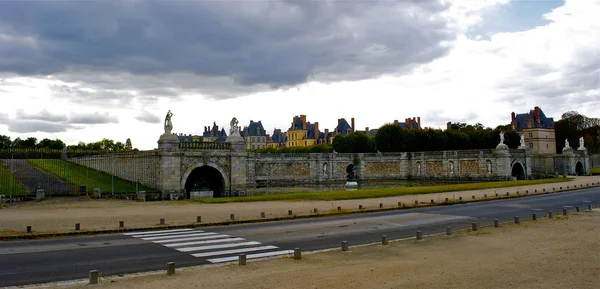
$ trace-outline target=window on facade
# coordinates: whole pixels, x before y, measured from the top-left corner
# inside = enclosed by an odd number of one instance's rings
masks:
[[[530,143],[530,148],[533,149],[533,143]]]
[[[304,145],[306,146],[307,145],[307,141],[304,141]]]
[[[531,133],[529,133],[529,137],[532,138],[533,138],[533,134]]]

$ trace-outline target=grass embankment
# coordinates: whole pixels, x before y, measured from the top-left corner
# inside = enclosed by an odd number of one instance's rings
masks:
[[[594,175],[600,175],[600,168],[591,168],[590,171],[591,174]]]
[[[245,202],[270,201],[288,201],[311,200],[329,201],[355,199],[359,199],[388,197],[418,194],[425,194],[485,189],[509,187],[528,185],[563,182],[573,180],[566,178],[554,178],[550,179],[527,180],[511,181],[483,182],[474,183],[413,187],[391,188],[377,188],[352,191],[333,191],[315,192],[293,193],[240,197],[195,199],[191,202],[210,203]]]
[[[88,192],[92,192],[94,188],[100,188],[102,192],[112,192],[113,184],[113,177],[109,174],[90,168],[73,163],[57,159],[29,159],[28,162],[44,171],[54,175],[58,178],[77,186],[85,185]],[[136,192],[136,184],[132,182],[116,177],[114,177],[114,187],[115,193],[122,192]],[[145,190],[150,192],[150,189],[139,184],[138,189],[141,191]]]
[[[17,181],[12,173],[8,170],[3,167],[0,162],[0,195],[4,195],[7,197],[11,195],[21,195],[30,193]]]

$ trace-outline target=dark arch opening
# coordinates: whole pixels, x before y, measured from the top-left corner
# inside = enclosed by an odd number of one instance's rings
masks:
[[[584,168],[582,163],[578,161],[575,168],[577,176],[581,176],[585,174],[584,172]]]
[[[224,192],[224,181],[223,177],[220,172],[216,169],[212,167],[208,166],[203,166],[195,169],[191,172],[186,181],[185,187],[186,191],[187,198],[191,197],[190,196],[190,192],[195,191],[213,191],[213,197],[222,197]]]
[[[524,180],[525,178],[525,174],[523,166],[519,163],[515,163],[512,167],[511,176],[516,177],[517,180]]]

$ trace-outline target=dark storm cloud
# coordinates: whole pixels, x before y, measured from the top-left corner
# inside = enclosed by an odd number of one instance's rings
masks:
[[[102,113],[96,112],[92,114],[88,113],[78,113],[74,114],[70,117],[69,122],[73,124],[102,124],[117,123],[119,122],[117,117],[113,115],[106,113]]]
[[[11,132],[20,133],[27,133],[42,132],[53,133],[64,132],[70,129],[78,129],[80,128],[69,124],[63,123],[50,122],[37,120],[11,120],[7,129]]]
[[[135,119],[141,122],[145,122],[154,124],[155,123],[159,123],[161,122],[161,118],[158,116],[146,110],[142,110],[139,115],[135,117]]]
[[[299,84],[308,80],[331,81],[365,79],[400,71],[445,55],[450,48],[439,43],[454,40],[455,32],[439,14],[449,7],[437,1],[200,1],[2,1],[0,5],[0,40],[0,72],[10,72],[28,76],[53,74],[77,83],[81,81],[100,88],[124,82],[118,89],[126,91],[133,88],[160,96],[178,95],[183,90],[191,89],[219,98],[231,97],[243,93]],[[178,72],[190,79],[201,77],[192,84],[183,79],[155,77]],[[106,94],[88,96],[96,100],[128,97],[117,91],[114,95]],[[142,83],[145,78],[159,79],[170,84],[163,87]],[[82,99],[92,92],[66,90],[63,94]],[[87,75],[79,72],[92,70],[92,74]],[[97,75],[107,75],[101,80]],[[119,73],[126,77],[119,80]]]

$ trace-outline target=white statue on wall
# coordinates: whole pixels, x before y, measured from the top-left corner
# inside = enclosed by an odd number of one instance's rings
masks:
[[[238,121],[234,116],[230,123],[230,135],[237,135],[239,134],[239,130]]]
[[[454,174],[454,164],[451,160],[451,162],[449,162],[449,174],[452,175]]]
[[[578,150],[586,150],[585,146],[584,145],[584,139],[585,138],[581,137],[579,139],[579,145]]]
[[[419,175],[421,174],[421,163],[419,162],[417,162],[417,170],[416,174]]]
[[[505,139],[504,134],[502,131],[499,133],[500,139],[500,143],[498,144],[504,144]]]
[[[172,133],[173,125],[171,119],[173,115],[173,113],[169,110],[165,118],[164,126],[165,134],[170,134]]]
[[[486,163],[487,173],[490,174],[492,173],[492,170],[491,161],[488,160]]]
[[[524,135],[521,135],[520,138],[520,146],[523,147],[525,146],[525,142]]]
[[[570,145],[568,139],[565,139],[565,148],[570,148]]]

